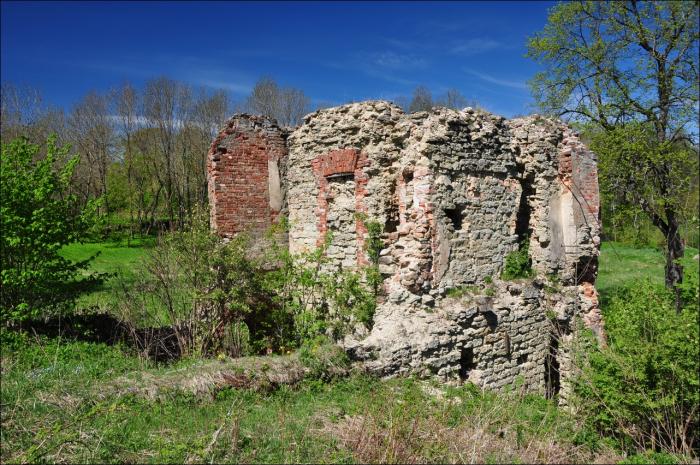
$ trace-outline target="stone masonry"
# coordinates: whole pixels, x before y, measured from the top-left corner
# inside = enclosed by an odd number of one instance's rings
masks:
[[[385,101],[370,101],[321,110],[306,116],[301,126],[288,134],[266,118],[238,114],[231,119],[209,150],[209,185],[212,225],[224,237],[246,229],[260,231],[281,215],[289,216],[288,246],[294,254],[321,246],[328,231],[334,233],[326,253],[334,267],[358,269],[369,264],[365,246],[367,232],[362,217],[385,225],[378,269],[385,280],[371,331],[349,335],[342,343],[350,355],[381,376],[413,374],[457,382],[469,380],[485,388],[499,389],[520,379],[529,391],[566,396],[571,368],[570,350],[581,321],[604,342],[604,332],[595,287],[600,226],[596,158],[565,123],[537,116],[509,120],[469,108],[459,111],[441,108],[407,115],[398,107]],[[499,279],[508,255],[521,247],[527,240],[534,278],[509,281]]]

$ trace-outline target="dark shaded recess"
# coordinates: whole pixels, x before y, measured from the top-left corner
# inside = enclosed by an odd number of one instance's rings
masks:
[[[520,354],[517,358],[517,364],[521,365],[522,364],[526,363],[528,359],[528,354]]]
[[[498,321],[498,317],[493,311],[489,310],[482,313],[487,322],[487,324],[491,330],[493,330],[497,327]]]
[[[350,172],[351,173],[340,173],[332,174],[325,177],[329,181],[327,182],[343,183],[345,182],[354,180],[354,173]]]
[[[392,233],[397,231],[398,226],[400,222],[398,216],[399,215],[394,215],[394,211],[392,209],[391,213],[391,217],[387,218],[387,220],[384,227],[384,232],[387,233]]]
[[[596,278],[597,274],[598,262],[598,257],[582,257],[580,261],[576,265],[576,283],[587,282],[595,283]]]
[[[531,219],[531,209],[529,203],[530,198],[535,195],[536,191],[533,185],[534,180],[532,175],[523,176],[521,183],[522,188],[516,220],[516,234],[519,242],[522,243],[531,233],[530,221]]]
[[[404,182],[407,184],[413,181],[414,177],[414,175],[413,171],[405,170],[404,170],[402,174]]]
[[[393,182],[390,186],[390,195],[391,203],[388,208],[387,217],[386,221],[384,225],[384,233],[392,233],[397,231],[398,226],[400,223],[398,203],[398,198],[396,193],[397,183]]]
[[[446,217],[449,218],[452,224],[455,231],[461,231],[463,218],[462,215],[463,208],[455,208],[453,209],[445,209],[444,212]]]
[[[459,376],[462,381],[466,380],[469,376],[469,372],[476,367],[474,360],[473,354],[473,350],[470,346],[469,348],[463,348],[461,351],[460,361]]]
[[[556,334],[551,334],[548,346],[548,350],[545,359],[545,369],[544,373],[545,391],[546,398],[550,399],[556,396],[560,390],[560,365],[558,360],[559,340]]]

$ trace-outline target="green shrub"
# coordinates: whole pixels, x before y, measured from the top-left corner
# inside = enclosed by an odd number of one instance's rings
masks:
[[[533,277],[533,271],[531,268],[531,260],[529,256],[529,238],[526,237],[520,244],[518,250],[509,253],[506,257],[504,268],[501,274],[501,279],[506,280],[511,280],[521,278]]]
[[[636,464],[643,465],[647,464],[672,465],[682,463],[679,458],[671,454],[651,451],[639,454],[635,454],[628,457],[619,463],[622,464]]]
[[[654,449],[672,453],[688,454],[699,446],[697,432],[700,425],[698,419],[700,400],[698,327],[700,323],[698,308],[698,270],[688,270],[683,288],[684,308],[680,314],[676,315],[673,294],[662,286],[645,283],[623,289],[612,297],[608,306],[603,309],[609,340],[609,347],[594,349],[589,355],[574,389],[584,405],[588,421],[603,434],[615,437],[631,449]]]
[[[265,288],[282,313],[293,319],[294,334],[287,338],[287,344],[297,346],[320,335],[326,335],[336,340],[349,333],[358,322],[371,329],[376,303],[376,294],[381,278],[374,264],[363,270],[364,274],[353,270],[330,268],[325,252],[332,240],[332,234],[328,233],[322,246],[310,252],[292,255],[286,248],[272,241],[272,245],[269,249],[267,261],[277,263],[276,268],[265,274]],[[379,253],[377,240],[376,228],[371,226],[369,255],[372,260],[378,260]],[[282,222],[277,228],[285,228],[286,224]]]
[[[176,335],[180,356],[203,355],[225,352],[232,356],[245,355],[250,342],[274,337],[274,329],[262,323],[271,313],[262,285],[262,269],[259,263],[248,257],[248,238],[241,234],[226,243],[210,231],[207,214],[198,211],[184,230],[163,235],[149,254],[137,280],[138,284],[132,286],[124,285],[117,291],[120,317],[136,333],[134,326],[143,321],[156,322],[171,327]]]
[[[346,372],[350,364],[349,358],[342,348],[333,343],[327,336],[319,335],[311,339],[306,340],[301,346],[299,352],[299,360],[309,371],[309,377],[316,379],[321,379],[327,381],[340,374]]]
[[[2,167],[0,171],[0,217],[2,234],[0,238],[0,273],[2,289],[0,296],[0,318],[11,324],[17,324],[30,319],[45,318],[72,310],[74,299],[81,288],[97,280],[98,276],[92,275],[80,279],[91,258],[75,263],[61,257],[58,252],[65,245],[80,239],[95,220],[95,202],[88,203],[86,207],[81,206],[75,194],[71,192],[70,182],[79,158],[68,158],[69,147],[58,148],[53,137],[47,141],[45,156],[39,155],[39,146],[28,143],[26,139],[20,138],[2,146]]]

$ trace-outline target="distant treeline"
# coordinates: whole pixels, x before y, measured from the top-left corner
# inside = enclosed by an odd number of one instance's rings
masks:
[[[45,105],[40,92],[30,87],[2,83],[1,138],[6,143],[21,135],[42,146],[51,134],[57,137],[59,145],[70,144],[73,154],[80,155],[80,160],[71,184],[73,191],[85,206],[92,199],[101,198],[100,211],[103,218],[103,234],[125,232],[130,235],[147,233],[164,228],[173,229],[182,226],[195,207],[207,204],[206,154],[212,140],[227,117],[236,111],[262,114],[275,118],[281,126],[296,127],[306,113],[328,105],[320,104],[314,105],[302,89],[283,87],[270,77],[261,77],[245,100],[234,102],[226,91],[196,87],[165,77],[151,79],[140,89],[128,83],[103,93],[91,92],[84,96],[69,111]],[[420,111],[436,106],[462,108],[470,103],[456,90],[452,89],[436,100],[425,86],[418,86],[411,98],[398,96],[395,101],[407,111]]]

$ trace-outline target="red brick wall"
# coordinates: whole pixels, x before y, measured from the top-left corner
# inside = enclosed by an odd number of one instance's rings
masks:
[[[586,216],[586,220],[598,222],[600,201],[599,194],[597,160],[594,154],[573,134],[565,134],[559,154],[559,176],[561,180],[573,193]]]
[[[267,118],[245,115],[237,115],[229,120],[212,144],[208,156],[209,194],[212,227],[220,236],[230,236],[243,230],[258,232],[265,230],[278,218],[280,211],[273,210],[270,205],[268,161],[280,162],[286,158],[287,152],[284,132]]]

